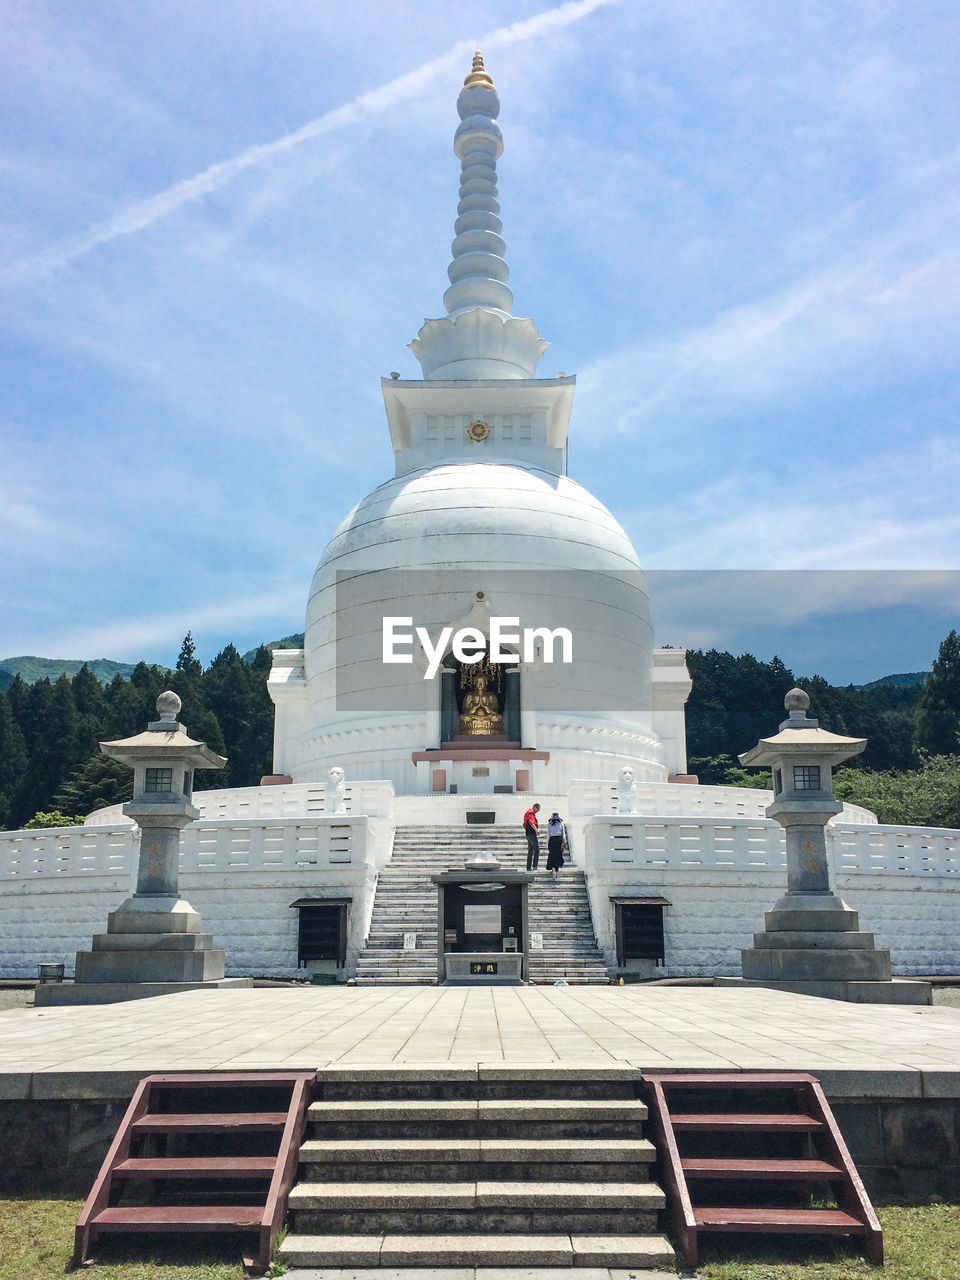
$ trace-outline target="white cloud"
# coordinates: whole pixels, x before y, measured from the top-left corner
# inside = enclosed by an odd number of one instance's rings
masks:
[[[381,114],[422,92],[431,83],[462,63],[473,48],[473,42],[459,42],[445,53],[269,143],[250,146],[236,156],[210,165],[207,169],[152,196],[136,202],[70,240],[23,259],[0,270],[0,279],[11,283],[44,275],[120,238],[142,231],[186,206],[211,195],[248,170],[263,166],[267,161],[350,126],[371,115]],[[497,48],[533,39],[565,27],[621,0],[570,0],[556,7],[481,36],[480,47]]]
[[[169,609],[115,617],[100,624],[88,624],[65,629],[50,637],[50,647],[68,654],[108,654],[123,660],[137,660],[147,653],[164,651],[175,654],[184,635],[191,630],[200,650],[207,632],[215,631],[236,636],[251,624],[269,628],[303,616],[304,594],[303,584],[282,589],[248,593],[231,593],[212,600],[206,597],[191,604],[177,599]]]

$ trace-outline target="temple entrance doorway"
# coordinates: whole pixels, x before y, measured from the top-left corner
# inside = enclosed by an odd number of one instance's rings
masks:
[[[528,948],[527,886],[533,876],[514,872],[463,872],[446,873],[433,879],[438,886],[439,943],[438,950],[439,981],[449,983],[519,983],[525,980]]]

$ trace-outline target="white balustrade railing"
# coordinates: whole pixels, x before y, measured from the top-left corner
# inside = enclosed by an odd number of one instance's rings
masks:
[[[839,874],[866,874],[890,876],[894,875],[924,877],[953,877],[960,883],[960,831],[919,827],[870,827],[839,825],[828,829],[832,844],[834,869]]]
[[[24,878],[41,876],[66,878],[73,875],[92,875],[115,876],[126,874],[133,864],[134,839],[130,828],[98,828],[72,827],[0,833],[0,879]]]
[[[193,794],[192,801],[200,812],[200,820],[294,818],[321,816],[327,814],[326,787],[306,784],[281,784],[268,786],[200,791]],[[391,818],[393,814],[394,788],[390,781],[361,781],[347,784],[344,802],[347,815]],[[121,805],[114,805],[97,811],[84,820],[87,827],[124,824],[133,821],[123,817]]]
[[[739,821],[707,820],[691,823],[681,818],[667,818],[655,821],[641,816],[625,815],[621,818],[594,818],[585,829],[586,856],[585,869],[662,869],[695,871],[715,869],[777,871],[785,867],[785,854],[781,828],[773,820]]]
[[[318,817],[310,818],[282,818],[271,820],[200,820],[189,825],[181,834],[180,871],[228,876],[232,871],[292,871],[306,867],[362,866],[375,852],[368,837],[367,817]],[[136,867],[138,839],[133,828],[76,827],[0,834],[0,880],[130,875]]]
[[[365,862],[368,848],[366,821],[331,817],[309,820],[281,819],[270,822],[197,821],[184,831],[181,842],[181,872],[210,872],[225,876],[236,871],[292,871],[308,867],[361,866]]]
[[[782,870],[785,865],[783,834],[778,823],[764,818],[683,817],[614,815],[589,818],[584,827],[584,869],[621,867],[678,869],[694,874],[699,870]],[[322,816],[200,820],[187,826],[181,836],[181,870],[227,875],[233,870],[288,871],[307,866],[363,865],[370,858],[383,859],[389,846],[386,830],[372,836],[367,816]],[[116,877],[131,873],[136,865],[137,837],[131,826],[115,827],[75,827],[0,834],[0,880],[102,876]],[[828,845],[835,876],[940,877],[960,885],[960,831],[916,827],[868,826],[845,823],[828,827]]]
[[[701,817],[764,818],[766,808],[773,800],[773,791],[756,788],[725,787],[678,783],[637,783],[634,795],[637,815],[651,817]],[[619,813],[619,789],[616,783],[591,780],[574,780],[570,786],[570,814],[575,818]],[[843,812],[837,819],[846,824],[875,824],[875,815],[861,806],[844,804]]]
[[[650,818],[639,814],[589,818],[584,830],[585,869],[663,869],[693,872],[698,870],[783,871],[786,865],[784,835],[780,825],[771,819],[725,821],[717,818],[693,822],[680,818]],[[894,879],[915,876],[954,879],[960,887],[960,831],[924,828],[866,826],[845,824],[827,827],[828,848],[835,876],[872,875]]]

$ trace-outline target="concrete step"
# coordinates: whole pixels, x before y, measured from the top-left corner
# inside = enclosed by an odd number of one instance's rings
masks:
[[[460,1204],[429,1208],[412,1203],[406,1207],[353,1207],[291,1210],[291,1230],[304,1233],[355,1234],[368,1230],[373,1219],[377,1229],[387,1234],[452,1234],[497,1233],[540,1235],[566,1231],[592,1235],[617,1233],[628,1223],[631,1230],[651,1233],[657,1229],[658,1210],[613,1207],[577,1208],[563,1205],[558,1201],[548,1207],[514,1208]]]
[[[342,1179],[349,1181],[388,1180],[437,1182],[453,1175],[462,1180],[547,1181],[561,1177],[570,1181],[645,1181],[656,1153],[649,1140],[618,1137],[614,1139],[467,1139],[463,1138],[307,1140],[300,1150],[301,1175],[308,1181]]]
[[[640,1123],[647,1118],[647,1106],[638,1099],[615,1099],[611,1100],[554,1098],[546,1099],[493,1099],[431,1100],[399,1099],[323,1100],[310,1104],[307,1121],[312,1124],[346,1120],[373,1123],[413,1120],[421,1122],[463,1123],[506,1122],[517,1124],[536,1122],[576,1122]]]
[[[548,1235],[468,1234],[445,1236],[384,1234],[332,1235],[312,1235],[295,1232],[288,1235],[279,1248],[279,1255],[289,1266],[339,1268],[378,1267],[404,1268],[447,1267],[506,1267],[674,1268],[674,1253],[667,1239],[660,1234],[587,1236],[562,1232]],[[566,1276],[576,1275],[567,1269]]]
[[[524,869],[527,849],[518,826],[471,829],[457,826],[433,827],[420,825],[398,827],[391,861],[379,875],[368,939],[358,960],[357,979],[359,985],[433,985],[436,981],[436,891],[429,878],[440,871],[462,866],[468,856],[480,848],[492,850],[505,868]],[[583,873],[570,866],[556,882],[544,872],[531,883],[529,901],[531,931],[543,934],[544,949],[530,955],[530,981],[542,985],[558,981],[607,983],[608,973],[596,944]],[[401,947],[403,933],[416,932],[418,947],[410,952]]]
[[[570,1180],[536,1183],[525,1181],[457,1181],[386,1183],[365,1180],[326,1182],[317,1181],[299,1182],[290,1192],[289,1209],[297,1212],[307,1209],[368,1209],[372,1210],[393,1209],[419,1210],[444,1208],[475,1209],[481,1208],[570,1210],[575,1209],[616,1208],[642,1211],[656,1210],[665,1207],[665,1196],[658,1186],[650,1182],[630,1183],[603,1182],[587,1183]]]

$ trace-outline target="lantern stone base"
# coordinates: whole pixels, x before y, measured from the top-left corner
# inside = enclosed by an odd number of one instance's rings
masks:
[[[129,950],[120,948],[76,953],[75,978],[76,983],[92,982],[197,982],[216,981],[225,977],[225,952],[221,950],[172,950],[163,947],[164,937],[159,935],[152,949]],[[205,935],[192,935],[201,939]]]
[[[189,991],[219,988],[251,988],[254,982],[252,978],[223,978],[216,981],[186,982],[147,982],[139,981],[117,982],[72,982],[38,985],[35,991],[35,1006],[39,1007],[114,1003],[156,996],[174,994]]]
[[[91,950],[76,953],[75,982],[61,989],[72,994],[72,999],[60,998],[56,1003],[82,1003],[134,998],[141,993],[128,991],[140,984],[154,988],[149,994],[166,994],[171,991],[221,983],[225,975],[225,951],[211,948],[212,935],[201,933],[201,917],[187,902],[173,894],[135,894],[116,911],[108,914],[107,932],[94,936]],[[82,988],[108,987],[128,993],[84,1000]]]
[[[742,979],[715,979],[716,985],[752,985],[856,1002],[930,1004],[932,998],[929,983],[892,979],[889,951],[876,949],[873,935],[859,930],[858,913],[832,892],[786,894],[765,915],[765,930],[754,935],[754,947],[742,950]]]
[[[714,977],[713,984],[717,987],[754,987],[859,1003],[930,1005],[932,1001],[930,984],[921,980],[897,978],[886,981],[826,981],[754,980],[738,977]]]

